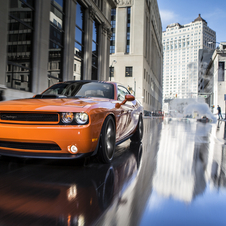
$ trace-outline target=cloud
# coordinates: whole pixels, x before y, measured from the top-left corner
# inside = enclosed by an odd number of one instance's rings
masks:
[[[178,18],[178,15],[173,12],[174,11],[166,10],[160,10],[160,13],[163,26],[164,28],[164,25],[168,25],[172,23],[176,23]]]

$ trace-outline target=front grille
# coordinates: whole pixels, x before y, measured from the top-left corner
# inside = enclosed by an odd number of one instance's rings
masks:
[[[34,113],[0,113],[0,119],[6,121],[13,121],[30,122],[58,122],[58,114],[48,114],[38,113],[40,114]]]
[[[4,148],[8,148],[26,150],[61,150],[61,149],[57,144],[43,143],[34,143],[18,142],[12,142],[4,141],[0,141],[0,147]]]

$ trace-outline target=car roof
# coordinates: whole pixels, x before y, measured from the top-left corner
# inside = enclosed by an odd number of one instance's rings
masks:
[[[115,83],[113,82],[106,81],[92,80],[72,80],[68,81],[64,81],[60,83],[69,83],[67,84],[74,83],[86,83],[90,82],[99,83]]]

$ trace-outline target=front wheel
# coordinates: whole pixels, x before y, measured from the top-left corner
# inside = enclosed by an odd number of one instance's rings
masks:
[[[143,118],[141,114],[139,117],[139,119],[136,131],[135,132],[131,138],[130,138],[132,142],[140,142],[142,140],[143,134]]]
[[[99,148],[98,152],[99,158],[103,163],[110,163],[112,160],[114,155],[115,149],[115,139],[116,135],[115,128],[115,123],[113,118],[111,117],[113,116],[109,116],[105,119],[101,132],[101,134]]]

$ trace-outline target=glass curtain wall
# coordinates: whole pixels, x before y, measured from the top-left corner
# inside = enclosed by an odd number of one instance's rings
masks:
[[[98,34],[99,26],[98,22],[94,20],[93,23],[93,30],[92,47],[92,80],[97,80],[98,78],[98,43],[99,39]]]
[[[74,72],[75,80],[82,80],[83,78],[83,69],[84,51],[84,26],[85,8],[79,3],[77,3],[76,8],[76,18],[75,25],[76,23],[75,30],[75,35],[74,54]]]
[[[115,53],[115,36],[116,20],[116,9],[112,9],[111,12],[111,29],[112,35],[110,41],[110,54]]]
[[[130,51],[130,27],[131,13],[131,8],[129,7],[127,7],[127,33],[126,48],[126,53],[129,53]]]
[[[32,67],[32,53],[33,37],[34,23],[33,25],[35,11],[34,6],[34,0],[10,0],[9,16],[8,29],[8,47],[7,56],[8,60],[7,62],[6,83],[6,87],[10,88],[27,91],[31,91]]]
[[[48,71],[49,87],[57,82],[62,81],[63,77],[62,76],[62,67],[63,51],[64,45],[63,47],[64,35],[64,26],[65,4],[65,0],[51,0],[50,22],[50,26],[49,47],[49,56]]]

